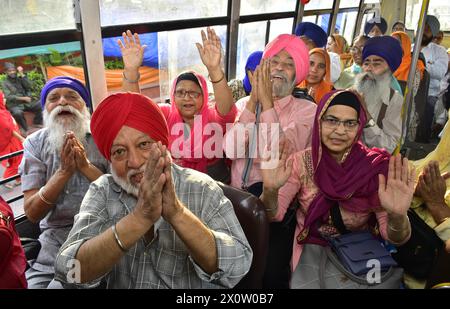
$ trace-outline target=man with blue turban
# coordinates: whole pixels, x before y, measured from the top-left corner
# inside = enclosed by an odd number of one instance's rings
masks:
[[[227,84],[231,89],[233,97],[234,102],[236,102],[242,98],[250,95],[252,89],[249,76],[249,73],[253,73],[260,62],[262,57],[263,53],[262,51],[255,51],[248,56],[245,66],[245,76],[243,80],[237,79],[232,80]]]
[[[375,17],[367,21],[364,27],[364,34],[367,36],[372,37],[381,36],[385,34],[387,30],[387,23],[385,19],[383,17],[379,16],[380,17]]]
[[[79,81],[70,77],[57,77],[48,81],[41,91],[41,103],[43,110],[45,127],[31,135],[25,140],[23,157],[19,170],[22,181],[22,190],[24,194],[24,208],[27,218],[32,222],[40,222],[41,234],[39,238],[41,248],[36,259],[26,273],[29,288],[50,288],[61,287],[56,281],[52,281],[54,277],[54,263],[59,249],[66,239],[73,224],[74,217],[78,212],[83,198],[91,183],[108,170],[108,163],[99,152],[89,132],[90,116],[88,108],[91,104],[89,94],[85,86]]]
[[[364,46],[362,54],[363,61],[362,66],[363,72],[356,77],[355,87],[365,100],[366,106],[368,112],[369,120],[367,125],[363,132],[363,142],[369,147],[376,147],[385,149],[392,154],[399,143],[401,136],[402,126],[401,113],[403,101],[403,96],[396,90],[391,87],[392,75],[400,65],[402,58],[402,49],[398,40],[390,36],[380,36],[369,39]]]
[[[325,48],[328,38],[327,33],[319,26],[313,23],[309,22],[302,22],[297,25],[295,31],[295,35],[300,37],[307,46],[309,50],[316,48]],[[340,75],[342,70],[340,60],[340,56],[337,54],[332,52],[328,52],[330,59],[331,63],[330,74],[330,79],[333,83],[337,81]]]
[[[419,124],[416,140],[419,142],[428,143],[431,135],[436,104],[439,98],[441,80],[443,80],[448,68],[448,57],[445,49],[432,41],[434,37],[438,35],[440,28],[439,20],[434,15],[427,15],[425,21],[425,26],[423,36],[421,43],[421,51],[426,61],[426,69],[430,76],[430,82],[428,92],[427,103],[426,103],[423,122]]]

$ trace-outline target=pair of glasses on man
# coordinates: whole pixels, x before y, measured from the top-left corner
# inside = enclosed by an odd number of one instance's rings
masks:
[[[196,99],[200,97],[201,93],[195,91],[177,90],[175,92],[175,97],[181,98],[185,98],[187,94],[190,98],[195,99]]]
[[[353,130],[357,128],[359,124],[359,120],[340,120],[336,118],[332,117],[323,117],[322,120],[323,124],[327,127],[333,129],[335,129],[339,127],[341,123],[342,123],[345,129],[348,130]]]

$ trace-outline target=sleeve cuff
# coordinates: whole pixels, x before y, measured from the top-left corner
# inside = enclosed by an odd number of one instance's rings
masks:
[[[26,191],[34,189],[38,189],[45,185],[45,180],[42,174],[28,174],[26,175],[22,175],[21,178],[22,183],[21,188],[22,186],[22,191]]]
[[[435,231],[439,238],[440,238],[445,242],[450,239],[450,218],[447,218],[446,220],[437,226],[435,227]]]
[[[239,122],[244,123],[248,123],[255,122],[256,120],[256,115],[248,110],[246,107],[241,114],[239,118]]]

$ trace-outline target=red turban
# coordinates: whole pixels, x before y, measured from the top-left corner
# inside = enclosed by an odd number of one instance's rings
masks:
[[[129,93],[119,93],[111,95],[104,99],[96,109],[92,116],[91,125],[91,132],[94,140],[98,148],[105,158],[110,162],[110,151],[114,140],[123,126],[127,126],[135,129],[147,134],[155,141],[161,141],[163,145],[169,146],[168,138],[169,134],[167,124],[163,114],[157,104],[148,98],[140,94],[127,92]]]

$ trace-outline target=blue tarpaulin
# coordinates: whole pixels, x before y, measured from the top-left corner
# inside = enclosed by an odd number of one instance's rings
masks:
[[[80,51],[81,49],[79,42],[68,42],[70,43],[65,43],[19,48],[4,50],[0,50],[0,59],[6,59],[29,55],[49,54],[55,50],[61,53]],[[141,45],[147,45],[144,54],[143,65],[155,68],[158,68],[158,37],[157,33],[151,33],[147,34],[140,34]],[[117,41],[120,37],[113,38],[109,38],[103,39],[103,46],[104,56],[113,57],[121,57],[121,53]]]
[[[143,65],[149,67],[158,68],[158,37],[157,33],[150,33],[146,34],[139,34],[140,40],[142,45],[147,45],[147,46],[144,52]],[[104,56],[113,57],[121,57],[120,47],[117,45],[117,40],[123,37],[117,37],[111,38],[103,39],[103,44]]]

